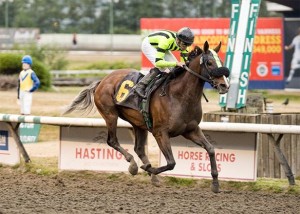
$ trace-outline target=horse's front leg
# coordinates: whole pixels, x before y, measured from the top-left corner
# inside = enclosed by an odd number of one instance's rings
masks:
[[[194,131],[183,134],[184,137],[190,140],[196,144],[204,148],[208,153],[210,158],[211,170],[211,174],[213,179],[211,188],[214,193],[219,193],[219,187],[218,174],[216,161],[215,156],[215,151],[213,145],[208,141],[199,127],[196,127],[198,128]]]
[[[170,139],[168,133],[166,132],[157,132],[152,134],[154,135],[154,136],[160,149],[164,156],[167,162],[167,165],[156,168],[151,166],[151,165],[144,169],[145,170],[155,175],[165,171],[174,169],[176,163],[174,159],[170,143]]]

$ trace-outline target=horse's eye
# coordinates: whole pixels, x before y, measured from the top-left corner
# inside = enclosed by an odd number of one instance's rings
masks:
[[[207,61],[207,65],[210,66],[212,65],[212,62],[211,61]]]

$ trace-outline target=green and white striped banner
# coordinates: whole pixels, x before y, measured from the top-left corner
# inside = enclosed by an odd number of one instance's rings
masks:
[[[225,64],[229,69],[231,71],[230,76],[230,87],[229,92],[225,95],[220,96],[220,100],[219,103],[221,107],[225,107],[225,105],[227,109],[239,109],[245,107],[246,101],[246,97],[249,80],[250,69],[252,53],[253,46],[257,19],[259,11],[260,1],[262,0],[232,0],[232,8],[230,28],[228,39],[228,44],[227,48]]]

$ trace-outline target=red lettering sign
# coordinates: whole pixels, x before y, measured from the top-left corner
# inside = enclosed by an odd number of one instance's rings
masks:
[[[202,158],[202,152],[185,151],[184,151],[178,151],[178,155],[177,153],[178,159],[189,160],[202,160],[203,156]]]
[[[75,150],[75,158],[78,159],[98,159],[115,160],[119,160],[123,158],[123,155],[119,152],[115,150],[112,148],[107,149],[97,148],[80,148],[76,147]]]

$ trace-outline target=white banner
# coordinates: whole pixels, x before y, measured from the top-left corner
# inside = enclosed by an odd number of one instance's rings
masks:
[[[4,122],[0,122],[0,163],[3,164],[11,165],[15,165],[20,163],[20,153],[16,143],[9,130],[6,123]]]
[[[94,127],[61,127],[60,147],[59,162],[59,169],[64,170],[91,170],[113,172],[128,172],[129,163],[125,159],[123,155],[111,147],[107,145],[106,141],[107,139],[107,128],[105,127],[100,128]],[[122,147],[134,156],[135,161],[139,164],[139,159],[134,150],[134,136],[131,129],[127,128],[118,128],[117,132],[117,136]]]
[[[206,135],[215,148],[215,153],[217,165],[217,169],[219,173],[219,178],[225,180],[244,180],[255,181],[256,179],[257,164],[256,143],[256,133],[240,133],[218,132],[205,132]],[[172,149],[176,164],[175,168],[171,171],[163,172],[164,175],[195,178],[211,178],[211,167],[208,153],[202,148],[182,137],[177,137],[172,139],[171,138],[172,145]],[[165,159],[162,153],[160,155],[160,166],[166,165]]]

